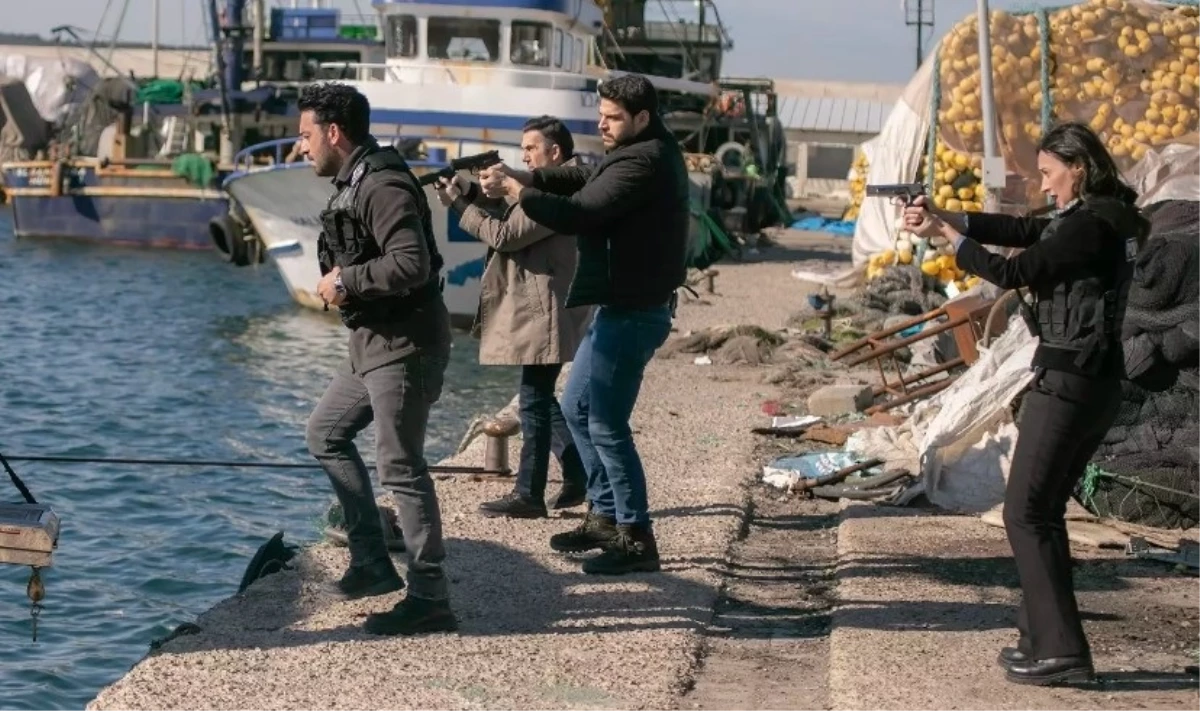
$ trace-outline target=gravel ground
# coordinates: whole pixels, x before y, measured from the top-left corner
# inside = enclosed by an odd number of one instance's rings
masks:
[[[554,554],[547,546],[549,535],[576,525],[579,513],[537,521],[486,520],[475,513],[478,503],[506,492],[509,483],[445,479],[437,482],[445,520],[452,602],[460,619],[459,633],[411,638],[376,638],[359,630],[365,613],[391,608],[399,594],[348,603],[324,592],[348,562],[344,549],[320,545],[302,552],[296,570],[274,574],[198,618],[199,632],[170,640],[97,697],[88,708],[545,708],[667,708],[693,683],[704,628],[711,622],[721,579],[716,567],[723,563],[741,525],[747,496],[744,485],[757,471],[751,427],[762,424],[761,402],[774,396],[774,386],[762,384],[763,369],[740,366],[699,366],[682,357],[654,360],[647,372],[632,426],[648,472],[651,503],[664,571],[603,580],[581,574],[578,560]],[[776,329],[803,304],[806,288],[789,275],[797,259],[843,258],[850,241],[791,234],[747,263],[719,265],[715,293],[682,303],[676,325],[680,333],[713,325],[749,323]],[[454,461],[481,465],[482,441],[476,441]]]

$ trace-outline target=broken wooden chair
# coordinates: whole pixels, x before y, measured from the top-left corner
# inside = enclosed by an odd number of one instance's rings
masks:
[[[950,371],[974,363],[979,357],[976,343],[985,337],[985,331],[1002,332],[1007,318],[1003,311],[992,312],[996,301],[975,296],[968,296],[864,337],[831,354],[830,360],[837,361],[850,357],[844,364],[851,367],[875,360],[882,382],[872,390],[876,400],[885,395],[885,400],[866,409],[866,414],[875,414],[939,392],[949,386],[959,375]],[[903,365],[896,355],[897,351],[920,341],[937,336],[946,331],[952,332],[958,356],[940,364],[906,376],[903,371]],[[899,334],[920,325],[924,326],[920,332],[909,336]],[[895,372],[895,379],[890,381],[885,359]],[[925,381],[944,372],[948,376],[930,383]]]

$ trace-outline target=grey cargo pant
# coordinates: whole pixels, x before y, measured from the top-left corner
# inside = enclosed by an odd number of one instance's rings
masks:
[[[408,594],[425,599],[443,599],[449,596],[442,565],[445,555],[439,505],[423,451],[430,408],[439,399],[450,352],[422,351],[362,374],[353,373],[347,360],[342,364],[309,419],[306,434],[308,448],[327,473],[345,516],[352,566],[365,565],[388,557],[380,517],[372,488],[371,478],[353,439],[374,419],[376,426],[377,466],[382,486],[393,493],[408,560]]]

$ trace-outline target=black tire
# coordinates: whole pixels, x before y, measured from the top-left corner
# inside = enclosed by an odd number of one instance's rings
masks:
[[[221,254],[226,261],[237,266],[246,266],[250,264],[250,245],[245,239],[242,230],[232,218],[226,214],[212,219],[209,224],[210,236],[215,249]]]

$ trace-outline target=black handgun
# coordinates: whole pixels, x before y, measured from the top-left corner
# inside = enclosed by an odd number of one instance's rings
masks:
[[[452,159],[450,165],[437,172],[426,173],[419,178],[420,185],[425,186],[433,184],[440,178],[453,178],[460,170],[468,170],[476,174],[483,169],[493,166],[502,162],[498,150],[492,150],[483,153]]]
[[[925,195],[925,186],[921,183],[906,183],[902,184],[894,184],[866,185],[864,194],[868,197],[905,197],[905,205],[912,205],[916,197]]]

